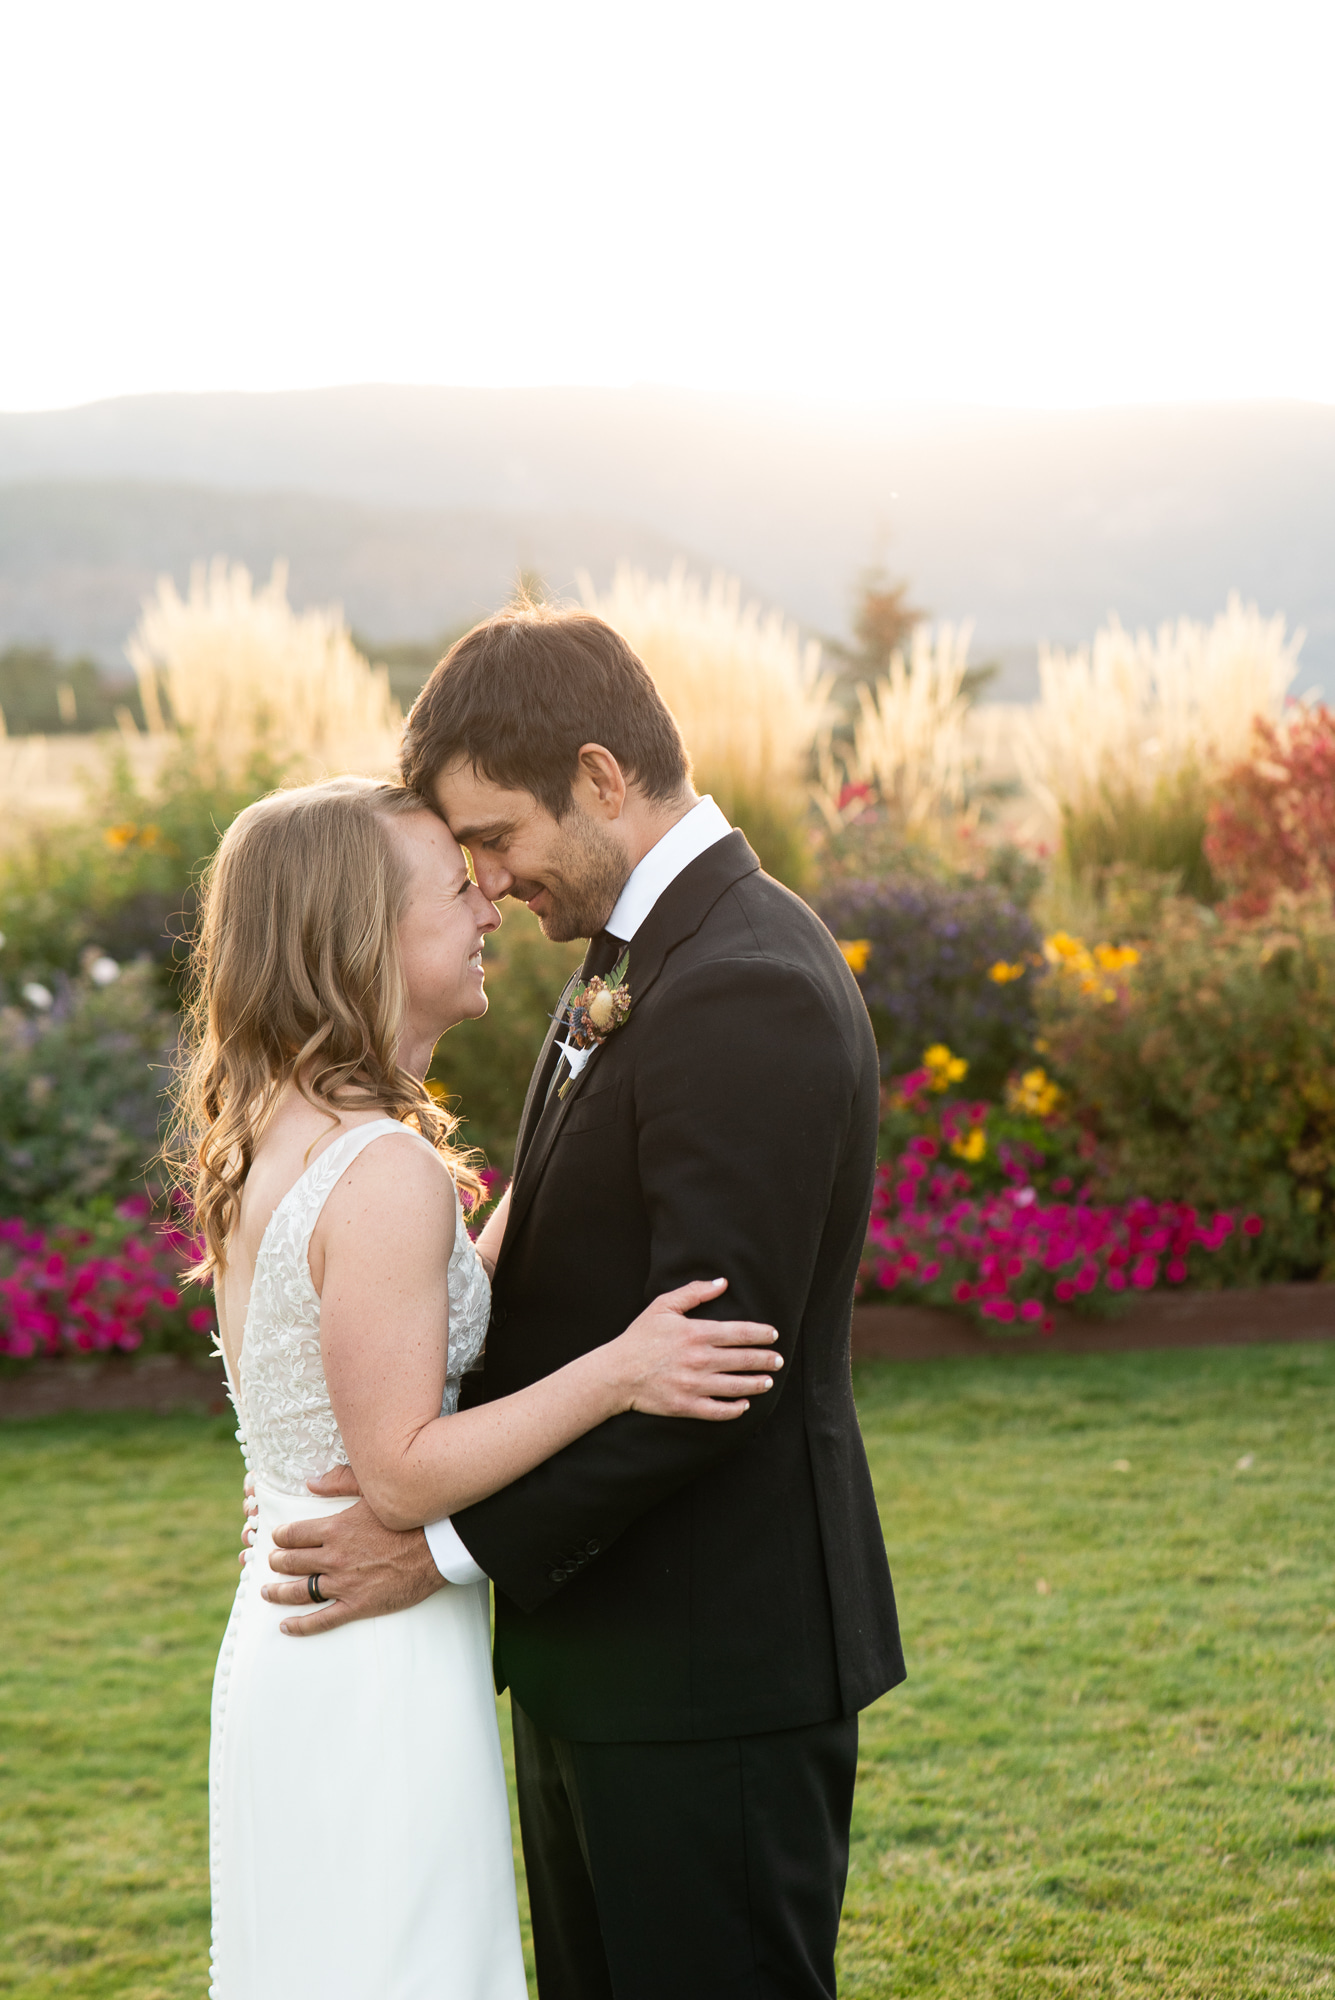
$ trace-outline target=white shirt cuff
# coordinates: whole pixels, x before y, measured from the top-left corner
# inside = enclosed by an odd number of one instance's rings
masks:
[[[486,1574],[473,1558],[459,1536],[450,1518],[425,1525],[424,1532],[429,1549],[437,1568],[447,1582],[460,1586],[488,1582]]]

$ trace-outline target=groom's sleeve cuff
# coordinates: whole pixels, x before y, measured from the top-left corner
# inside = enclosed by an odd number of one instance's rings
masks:
[[[473,1558],[459,1536],[450,1518],[425,1525],[424,1532],[429,1549],[438,1570],[447,1582],[460,1586],[489,1581],[486,1574]]]

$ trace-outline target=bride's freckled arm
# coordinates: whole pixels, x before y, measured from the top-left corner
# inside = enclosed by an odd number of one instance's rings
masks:
[[[503,1195],[484,1225],[475,1243],[475,1248],[489,1278],[493,1280],[510,1208],[511,1186],[507,1186]]]
[[[422,1147],[381,1140],[368,1147],[332,1192],[311,1240],[311,1264],[321,1295],[320,1339],[327,1389],[353,1472],[367,1503],[385,1527],[403,1532],[443,1518],[500,1490],[609,1418],[630,1409],[725,1423],[743,1414],[749,1399],[766,1392],[780,1363],[769,1346],[775,1335],[766,1324],[686,1319],[692,1309],[720,1298],[724,1280],[692,1281],[657,1299],[620,1335],[516,1393],[458,1414],[440,1415],[447,1365],[448,1268],[456,1224],[456,1195],[443,1165]]]
[[[454,1189],[442,1165],[421,1148],[383,1141],[367,1150],[330,1196],[311,1242],[311,1268],[320,1272],[322,1357],[331,1402],[360,1491],[384,1526],[413,1529],[491,1492],[628,1404],[626,1385],[605,1362],[591,1356],[504,1403],[441,1418],[447,1358],[448,1270],[456,1217]],[[492,1222],[498,1242],[505,1214]]]

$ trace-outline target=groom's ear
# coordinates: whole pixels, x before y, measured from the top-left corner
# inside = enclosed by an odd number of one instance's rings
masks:
[[[629,788],[626,776],[614,754],[598,743],[585,743],[578,753],[576,776],[572,789],[575,804],[592,817],[600,817],[610,822],[620,818],[624,809]]]

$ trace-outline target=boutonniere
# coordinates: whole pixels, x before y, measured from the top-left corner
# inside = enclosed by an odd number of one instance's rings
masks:
[[[626,1022],[631,1010],[631,995],[626,981],[629,959],[629,948],[606,978],[596,975],[572,992],[565,1011],[566,1027],[565,1050],[572,1072],[560,1087],[558,1095],[562,1098],[592,1052]]]

